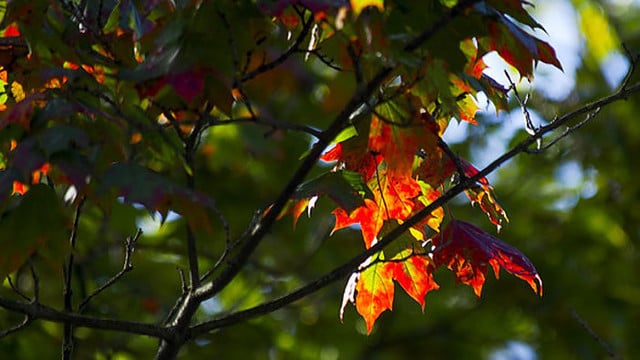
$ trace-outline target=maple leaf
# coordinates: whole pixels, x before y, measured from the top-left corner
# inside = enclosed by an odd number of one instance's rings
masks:
[[[299,200],[290,200],[285,206],[277,218],[279,220],[289,213],[292,214],[293,220],[294,229],[300,217],[304,211],[308,209],[309,216],[311,215],[311,211],[313,207],[311,203],[313,199],[317,199],[317,197],[312,198],[307,198]],[[265,212],[265,215],[271,208],[270,206]]]
[[[364,199],[365,206],[360,207],[348,214],[344,209],[338,208],[333,211],[336,221],[332,233],[340,229],[356,224],[360,224],[361,230],[366,247],[370,248],[383,225],[383,215],[377,203],[370,199]]]
[[[362,136],[356,136],[352,138],[337,144],[321,156],[321,160],[328,162],[337,161],[336,169],[342,168],[360,173],[364,181],[371,179],[375,174],[378,166],[382,160],[382,156],[368,150],[366,146],[366,139]]]
[[[382,155],[385,161],[389,174],[400,176],[411,176],[415,155],[419,149],[430,149],[435,147],[436,141],[436,136],[421,123],[396,124],[388,122],[373,114],[371,122],[371,128],[369,136],[369,149],[375,153]],[[392,120],[395,116],[394,111],[399,111],[397,107],[393,107],[389,104],[382,107],[380,112],[388,119]],[[420,115],[417,113],[404,115],[407,116],[417,117]],[[385,107],[387,114],[385,114]]]
[[[495,277],[499,279],[499,272],[501,267],[508,272],[527,282],[535,292],[541,296],[543,291],[541,278],[531,261],[517,249],[501,241],[472,224],[458,220],[451,220],[442,233],[432,238],[435,249],[432,255],[437,266],[444,265],[454,272],[456,277],[459,281],[472,287],[478,298],[481,294],[489,265],[493,270]]]
[[[397,219],[398,220],[405,220],[412,212],[415,205],[414,199],[422,192],[420,186],[412,177],[403,177],[391,174],[387,174],[385,170],[379,172],[377,178],[371,180],[370,187],[375,196],[375,199],[382,212],[382,218],[385,220]]]
[[[509,221],[506,212],[494,198],[491,191],[487,191],[486,188],[475,186],[464,191],[473,205],[479,204],[480,208],[488,217],[493,224],[497,226],[497,231],[500,232],[502,225],[502,219]]]
[[[409,295],[417,302],[421,305],[423,312],[425,305],[425,296],[429,291],[439,289],[439,285],[433,280],[432,272],[434,269],[433,263],[426,256],[412,256],[404,261],[396,262],[390,262],[389,267],[393,277],[405,291]]]
[[[518,70],[522,77],[526,77],[530,79],[533,77],[533,64],[541,61],[553,65],[562,71],[562,66],[557,58],[553,49],[549,44],[527,33],[502,14],[494,10],[492,14],[497,15],[498,21],[488,21],[487,24],[490,35],[489,37],[480,39],[479,44],[486,52],[496,50],[503,59]]]
[[[417,302],[424,312],[426,294],[432,290],[436,290],[440,287],[434,280],[432,274],[436,267],[428,255],[427,250],[409,236],[403,235],[391,244],[382,252],[370,257],[360,265],[358,271],[352,274],[345,288],[340,315],[342,320],[345,306],[349,303],[355,304],[358,312],[363,318],[367,326],[368,333],[370,333],[375,322],[382,312],[391,310],[395,292],[393,280],[397,282],[407,294]]]
[[[487,66],[479,55],[479,50],[475,43],[472,39],[466,39],[460,43],[460,48],[466,56],[468,60],[467,64],[465,65],[464,72],[469,75],[477,79],[480,79],[484,70]]]
[[[425,296],[429,291],[439,289],[439,285],[435,281],[432,274],[436,267],[430,256],[428,250],[423,247],[420,242],[416,241],[409,235],[404,234],[384,249],[385,258],[389,260],[388,269],[392,277],[405,291],[410,296],[420,305],[423,311],[425,306]]]
[[[367,328],[367,332],[370,333],[375,322],[382,312],[392,309],[394,294],[394,284],[392,278],[394,263],[377,261],[368,266],[361,272],[355,288],[357,292],[355,299],[356,310],[364,318]]]

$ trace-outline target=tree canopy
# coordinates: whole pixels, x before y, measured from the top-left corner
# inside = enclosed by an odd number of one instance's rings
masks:
[[[519,351],[532,358],[625,358],[640,351],[634,337],[638,322],[638,216],[634,195],[640,191],[634,159],[640,132],[635,120],[640,80],[635,68],[640,60],[639,5],[612,1],[435,0],[431,1],[336,0],[176,1],[127,0],[1,1],[0,76],[0,302],[0,353],[30,360],[50,357],[110,359],[216,357],[299,359],[405,358],[421,353],[433,358],[502,358]],[[542,24],[545,13],[562,12],[566,24]]]

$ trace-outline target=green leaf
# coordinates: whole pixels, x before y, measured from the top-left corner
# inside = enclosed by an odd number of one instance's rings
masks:
[[[69,221],[62,206],[53,189],[43,184],[35,184],[29,190],[18,202],[15,208],[7,210],[0,219],[0,277],[4,278],[8,274],[18,269],[32,253],[37,252],[54,263],[59,264],[63,262],[68,246],[67,240],[68,235]]]
[[[373,198],[373,196],[359,173],[351,171],[339,171],[326,173],[299,186],[294,196],[298,199],[308,198],[321,195],[326,195],[347,212],[351,212],[359,207],[364,205],[364,197]]]
[[[57,125],[59,126],[52,127],[44,131],[38,138],[38,143],[46,156],[50,156],[56,153],[69,149],[79,149],[86,148],[89,144],[89,139],[86,133],[82,130],[78,128],[65,125]]]

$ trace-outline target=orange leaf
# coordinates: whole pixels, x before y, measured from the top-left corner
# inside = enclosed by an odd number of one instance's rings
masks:
[[[412,170],[415,156],[418,151],[422,149],[436,149],[436,136],[422,120],[418,123],[412,123],[404,127],[388,123],[373,115],[371,122],[371,128],[369,138],[369,146],[370,150],[383,156],[389,173],[394,175],[411,177]]]
[[[478,186],[467,189],[465,192],[473,205],[479,204],[480,208],[488,217],[491,222],[496,225],[499,233],[502,226],[502,220],[504,219],[508,222],[509,220],[505,211],[492,195],[492,192]]]
[[[393,277],[407,293],[417,302],[421,305],[423,312],[425,305],[425,296],[429,291],[439,289],[439,285],[434,281],[432,274],[434,267],[426,256],[412,256],[401,262],[390,262],[388,267],[392,270]]]
[[[360,224],[361,230],[366,248],[370,248],[374,240],[382,227],[383,223],[382,215],[378,206],[372,199],[364,199],[365,205],[355,210],[351,214],[347,214],[343,209],[338,208],[333,212],[336,218],[336,222],[332,232],[356,224]]]
[[[392,309],[394,294],[394,285],[391,274],[394,264],[386,262],[378,262],[371,265],[361,272],[356,287],[357,294],[355,298],[356,309],[366,322],[368,334],[370,333],[375,322],[382,312]]]
[[[379,178],[370,181],[375,184],[371,187],[375,197],[376,201],[382,213],[382,219],[387,220],[395,219],[398,220],[405,220],[412,212],[415,205],[414,199],[419,195],[421,190],[419,185],[413,178],[396,176],[386,173],[386,171],[379,171]]]
[[[29,186],[21,182],[17,181],[13,181],[13,183],[12,187],[13,187],[12,191],[12,195],[15,194],[23,195],[28,191],[29,187]]]
[[[321,156],[321,160],[328,162],[334,161],[338,161],[336,168],[341,167],[347,170],[357,172],[361,174],[364,181],[367,181],[375,175],[376,169],[382,160],[382,155],[371,152],[367,148],[367,141],[365,137],[361,136],[356,136],[337,144]]]

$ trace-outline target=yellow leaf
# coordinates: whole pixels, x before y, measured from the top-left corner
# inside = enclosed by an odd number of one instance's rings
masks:
[[[363,9],[369,6],[373,6],[377,7],[380,11],[384,11],[384,0],[351,0],[351,6],[356,16],[358,16]]]
[[[11,85],[11,92],[17,103],[25,99],[25,94],[23,88],[21,84],[15,81],[13,81]]]
[[[606,16],[601,8],[597,7],[592,4],[589,4],[580,10],[580,28],[585,37],[588,50],[598,62],[602,61],[609,53],[619,48],[619,40],[610,25]]]

